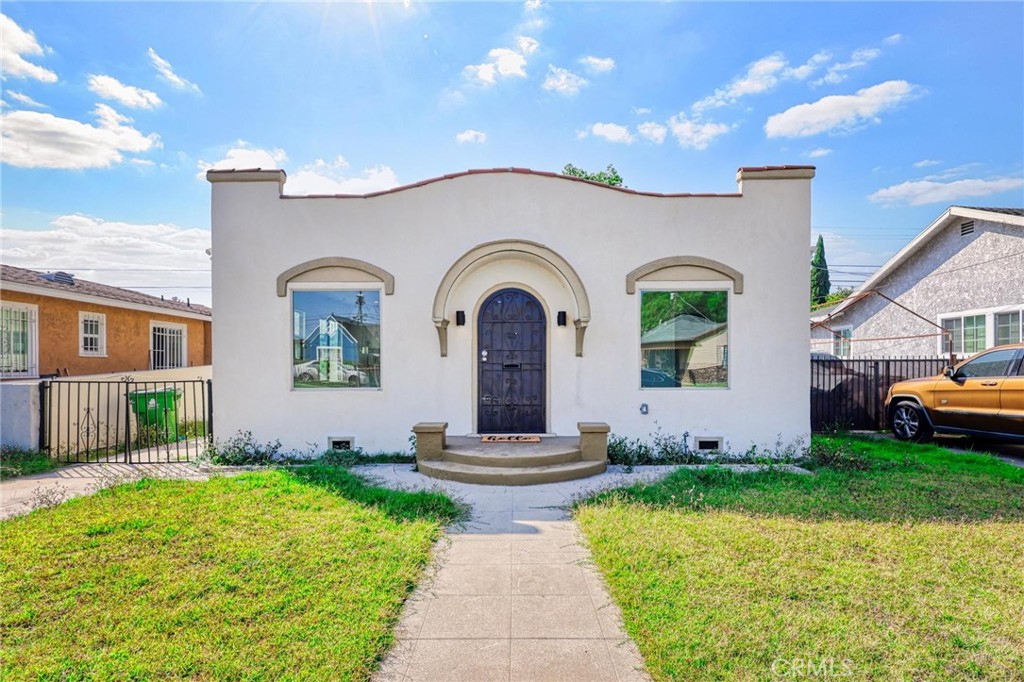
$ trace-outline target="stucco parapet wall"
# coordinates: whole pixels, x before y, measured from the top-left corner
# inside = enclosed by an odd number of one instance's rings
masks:
[[[267,170],[256,168],[255,169],[227,170],[208,170],[205,177],[210,183],[233,182],[278,182],[281,193],[287,177],[285,171],[277,169]]]
[[[664,198],[698,198],[702,197],[741,198],[742,193],[666,193],[642,191],[624,187],[614,187],[598,182],[554,172],[532,170],[527,168],[509,167],[507,168],[473,169],[443,175],[381,191],[362,194],[322,194],[288,195],[282,193],[287,174],[282,170],[247,169],[243,170],[208,170],[206,177],[210,183],[235,182],[278,182],[282,199],[362,198],[367,199],[400,192],[466,176],[490,174],[515,174],[541,176],[590,185],[605,190],[640,196]],[[743,167],[737,170],[736,181],[750,180],[811,179],[815,174],[815,166],[767,166],[763,167]]]
[[[746,180],[809,180],[814,178],[816,173],[816,166],[797,166],[783,165],[781,166],[745,167],[739,168],[736,175],[737,182],[742,182]]]

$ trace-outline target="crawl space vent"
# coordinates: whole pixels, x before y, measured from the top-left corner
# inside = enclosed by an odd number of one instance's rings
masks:
[[[710,451],[717,451],[721,449],[722,439],[720,438],[696,438],[696,447],[697,451],[709,452]]]
[[[333,436],[328,438],[328,449],[336,451],[351,451],[354,446],[354,438],[347,436]]]

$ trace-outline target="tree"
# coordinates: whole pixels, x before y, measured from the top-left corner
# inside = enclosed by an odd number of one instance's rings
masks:
[[[623,180],[613,165],[610,163],[604,171],[594,172],[590,172],[567,163],[562,172],[565,175],[584,179],[605,184],[614,187],[624,187]]]
[[[811,262],[811,269],[810,292],[812,304],[819,304],[824,302],[828,296],[831,288],[823,241],[823,237],[819,235],[816,245],[814,255]]]

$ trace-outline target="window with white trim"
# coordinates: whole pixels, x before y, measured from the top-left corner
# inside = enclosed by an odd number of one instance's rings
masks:
[[[852,328],[850,327],[836,329],[833,338],[833,355],[842,358],[849,358],[851,355],[851,350]]]
[[[80,356],[91,356],[106,357],[106,337],[105,314],[80,311],[79,316],[79,322]]]
[[[640,347],[641,351],[640,388],[728,388],[728,290],[646,290],[640,292]]]
[[[150,369],[168,369],[179,368],[187,366],[187,325],[162,322],[151,322],[150,365]]]
[[[1024,321],[1024,316],[1021,311],[1012,311],[1014,312],[999,313],[995,314],[995,346],[1013,343],[1019,343],[1024,337],[1024,329],[1022,329],[1022,321]]]
[[[952,318],[942,320],[942,328],[950,333],[948,338],[944,343],[944,352],[959,354],[973,354],[986,349],[986,315],[969,315],[968,316]]]
[[[35,305],[3,302],[0,306],[0,376],[7,378],[23,377],[28,378],[38,377],[38,338],[37,317],[38,309]]]

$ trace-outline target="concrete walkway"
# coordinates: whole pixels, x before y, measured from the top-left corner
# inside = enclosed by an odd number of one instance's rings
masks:
[[[618,470],[579,481],[520,487],[481,486],[431,479],[412,471],[409,465],[358,467],[356,471],[386,486],[413,490],[438,489],[473,506],[472,520],[463,527],[453,527],[435,549],[435,561],[428,576],[408,602],[397,632],[397,641],[374,680],[378,682],[456,682],[525,681],[633,682],[649,679],[637,649],[622,628],[620,612],[609,596],[566,506],[575,499],[590,492],[664,476],[676,467],[638,467],[631,475]]]
[[[47,473],[13,478],[0,482],[0,520],[27,513],[38,507],[49,506],[70,498],[91,494],[105,487],[143,478],[185,478],[203,480],[210,477],[188,462],[168,462],[148,464],[94,463],[69,465]]]

